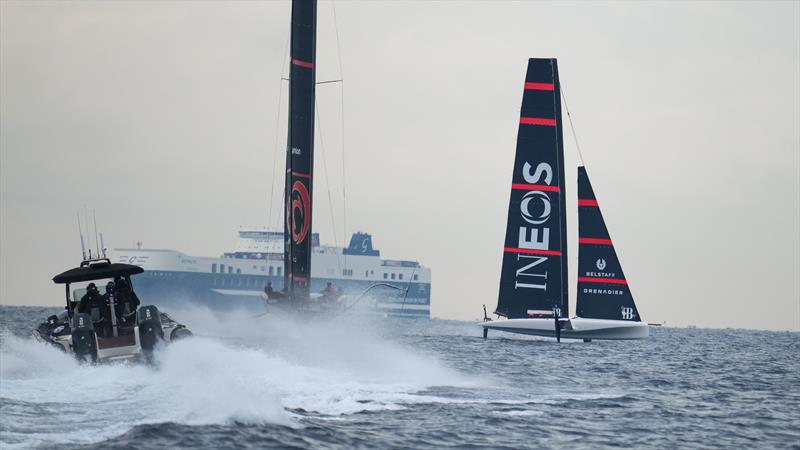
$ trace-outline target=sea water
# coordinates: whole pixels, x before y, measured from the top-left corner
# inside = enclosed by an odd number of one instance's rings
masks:
[[[32,328],[56,309],[0,306],[0,448],[168,448],[172,447],[239,448],[287,447],[292,448],[595,448],[599,447],[650,448],[728,447],[800,448],[800,333],[735,330],[653,328],[649,339],[641,341],[564,342],[493,332],[486,341],[475,323],[434,320],[384,320],[366,317],[344,317],[321,320],[250,316],[246,312],[217,315],[205,309],[190,308],[171,311],[176,319],[189,325],[197,336],[159,349],[152,365],[122,363],[96,366],[77,363],[68,355],[30,338]]]

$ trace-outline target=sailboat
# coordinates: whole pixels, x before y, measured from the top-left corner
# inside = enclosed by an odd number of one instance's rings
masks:
[[[498,303],[494,313],[506,319],[491,321],[484,311],[483,333],[486,339],[489,329],[508,332],[549,337],[590,340],[595,339],[640,339],[649,336],[649,325],[641,319],[604,220],[585,167],[578,167],[578,265],[576,315],[569,318],[566,198],[560,86],[556,59],[529,59],[523,95],[503,255]]]
[[[385,288],[399,292],[404,302],[408,293],[408,287],[404,288],[385,282],[371,282],[361,294],[351,299],[329,283],[321,293],[311,293],[311,267],[314,237],[312,230],[315,104],[316,70],[316,38],[317,0],[293,0],[291,13],[288,132],[284,194],[284,282],[282,291],[275,291],[269,282],[265,290],[267,305],[294,311],[330,313],[334,311],[342,312],[351,308],[370,291],[377,288]],[[362,252],[377,255],[377,251],[373,251],[368,236],[362,242]],[[418,274],[411,273],[409,281],[418,280]],[[363,268],[370,273],[369,266],[359,265],[359,271]],[[354,269],[344,269],[350,277]]]

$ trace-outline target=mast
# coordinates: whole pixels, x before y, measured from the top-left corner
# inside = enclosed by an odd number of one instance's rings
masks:
[[[615,320],[641,321],[640,317],[604,220],[585,167],[581,166],[578,170],[578,209],[579,233],[578,266],[576,314],[580,317]]]
[[[568,315],[568,293],[564,164],[560,94],[556,59],[529,59],[524,88],[513,173],[503,256],[498,303],[495,313],[511,318],[552,316],[555,309],[562,318]]]
[[[311,247],[313,176],[313,161],[315,102],[316,0],[292,0],[291,33],[288,142],[286,151],[284,245],[284,287],[289,298],[293,300],[302,300],[309,298],[309,285],[311,269]]]

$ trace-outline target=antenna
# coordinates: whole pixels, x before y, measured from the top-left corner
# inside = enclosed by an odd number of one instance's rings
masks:
[[[100,244],[102,253],[104,258],[106,257],[106,247],[104,243],[104,240],[102,232],[99,233],[100,240]]]
[[[82,229],[81,225],[79,212],[76,213],[78,223],[79,231],[79,235],[80,239],[82,256],[82,260],[86,261],[86,251]]]
[[[89,249],[88,253],[90,261],[92,259],[92,255],[91,240],[90,241],[91,236],[89,227],[88,214],[88,209],[86,205],[84,205],[84,210],[85,222],[87,225],[87,245]]]
[[[96,220],[96,211],[97,210],[93,209],[93,217],[95,236],[95,242],[96,254],[99,259],[101,253],[99,248],[100,246],[98,238],[98,232]]]

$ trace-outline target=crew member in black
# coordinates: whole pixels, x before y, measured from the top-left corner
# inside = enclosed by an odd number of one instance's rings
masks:
[[[81,313],[91,314],[93,308],[97,308],[99,312],[99,318],[95,321],[94,317],[92,318],[95,326],[95,330],[98,334],[103,335],[106,319],[110,315],[105,312],[107,306],[105,301],[94,283],[88,283],[86,294],[81,299],[78,306],[78,312]]]
[[[86,293],[82,297],[79,303],[78,308],[78,313],[85,313],[90,314],[92,308],[101,308],[103,304],[103,300],[101,295],[100,295],[96,286],[93,282],[88,284]]]
[[[115,311],[119,322],[125,325],[129,325],[135,322],[135,314],[137,309],[140,304],[138,297],[128,284],[127,280],[123,278],[117,279],[115,293],[117,302],[115,306]]]
[[[268,299],[274,299],[283,298],[284,294],[280,292],[278,292],[273,289],[272,282],[267,282],[267,284],[264,289],[265,294],[266,294]]]
[[[111,335],[110,331],[113,324],[111,317],[111,306],[113,302],[115,312],[118,308],[118,300],[115,294],[115,285],[113,281],[109,281],[105,287],[105,294],[103,294],[104,307],[100,310],[104,320],[104,328],[107,336]]]

